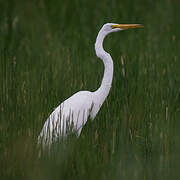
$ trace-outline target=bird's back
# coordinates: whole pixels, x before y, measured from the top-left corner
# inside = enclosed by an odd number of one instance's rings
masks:
[[[62,103],[54,110],[46,121],[40,134],[38,138],[39,143],[42,143],[43,145],[50,144],[58,138],[58,137],[65,136],[70,132],[75,131],[79,134],[80,134],[82,127],[86,122],[90,114],[93,107],[93,96],[92,92],[86,91],[80,91],[69,98]]]

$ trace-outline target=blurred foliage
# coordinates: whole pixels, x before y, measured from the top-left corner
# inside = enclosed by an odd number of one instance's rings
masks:
[[[180,40],[179,9],[180,2],[176,0],[145,1],[141,0],[134,1],[126,0],[119,1],[115,0],[110,1],[58,0],[46,1],[48,0],[30,1],[0,0],[0,123],[0,179],[106,179],[179,179],[179,172],[180,161],[179,157],[180,145],[179,119],[180,115],[180,63],[179,59]],[[79,90],[86,90],[95,91],[100,84],[103,74],[103,66],[101,61],[95,57],[94,46],[96,36],[102,25],[107,22],[124,23],[140,23],[144,25],[144,29],[132,30],[116,33],[108,36],[104,44],[106,50],[111,53],[114,60],[114,77],[111,92],[94,121],[86,124],[79,139],[71,138],[62,144],[60,143],[53,147],[50,155],[45,153],[39,159],[36,144],[38,135],[47,117],[58,104]]]

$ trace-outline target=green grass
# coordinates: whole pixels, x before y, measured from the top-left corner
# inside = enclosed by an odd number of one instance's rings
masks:
[[[105,1],[85,1],[81,0],[77,1],[68,0],[64,1],[55,0],[51,1],[43,0],[37,1],[0,1],[0,128],[0,179],[35,179],[39,180],[58,179],[129,179],[138,180],[143,179],[147,180],[156,179],[161,180],[180,179],[179,169],[180,163],[179,153],[180,149],[180,76],[180,28],[179,21],[180,15],[179,10],[180,2],[176,0],[145,1],[141,0],[135,1]],[[108,97],[94,121],[89,121],[83,129],[80,139],[70,138],[62,144],[53,147],[51,155],[43,154],[42,158],[38,158],[38,151],[36,147],[37,138],[45,121],[54,108],[74,93],[81,90],[95,91],[100,85],[103,74],[103,63],[95,57],[94,46],[97,33],[105,22],[128,23],[140,23],[144,25],[144,29],[130,30],[109,35],[104,44],[105,49],[112,55],[114,62],[114,76],[112,88]],[[122,66],[122,58],[124,62]]]

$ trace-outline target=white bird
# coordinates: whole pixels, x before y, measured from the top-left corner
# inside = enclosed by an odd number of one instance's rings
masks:
[[[104,74],[101,85],[97,90],[93,92],[87,91],[79,91],[63,102],[54,110],[46,121],[40,134],[38,138],[38,143],[42,143],[43,146],[50,145],[54,142],[57,138],[66,136],[69,130],[76,131],[78,135],[80,135],[82,128],[90,116],[90,119],[94,119],[103,103],[108,95],[111,87],[113,76],[113,61],[110,55],[103,48],[103,41],[106,36],[111,33],[132,28],[139,28],[143,26],[139,24],[125,24],[105,23],[99,32],[96,39],[95,46],[96,55],[103,61],[104,65]]]

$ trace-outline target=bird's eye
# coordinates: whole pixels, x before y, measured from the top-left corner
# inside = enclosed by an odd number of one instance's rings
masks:
[[[105,32],[106,31],[111,31],[112,30],[112,26],[108,26],[110,25],[104,27]]]

